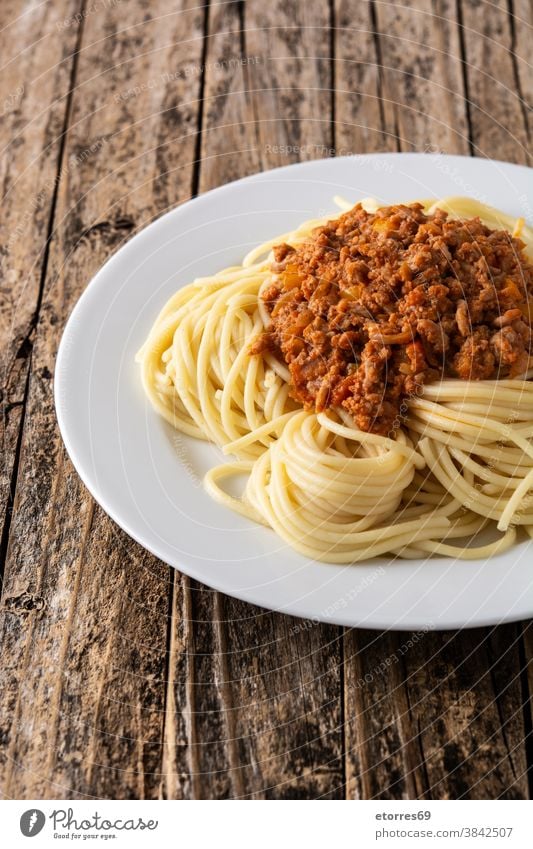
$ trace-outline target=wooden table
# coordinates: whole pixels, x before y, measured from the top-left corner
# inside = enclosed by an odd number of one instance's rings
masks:
[[[244,175],[296,161],[348,152],[434,150],[528,163],[533,87],[530,59],[532,13],[529,0],[395,0],[251,0],[200,4],[195,0],[50,0],[38,3],[2,0],[0,32],[2,180],[0,319],[3,447],[0,487],[4,581],[0,615],[0,785],[5,798],[529,798],[532,780],[532,633],[528,622],[456,633],[381,633],[302,624],[216,593],[158,562],[121,532],[88,495],[67,458],[57,429],[53,401],[54,358],[65,320],[88,281],[110,254],[151,220],[191,196]]]

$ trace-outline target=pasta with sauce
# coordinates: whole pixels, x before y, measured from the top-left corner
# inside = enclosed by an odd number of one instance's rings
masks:
[[[530,329],[529,295],[533,285],[533,232],[522,222],[466,197],[381,208],[371,199],[353,208],[339,200],[344,212],[336,218],[307,221],[296,230],[255,248],[240,264],[181,288],[163,308],[138,356],[144,388],[155,409],[177,430],[220,446],[229,459],[206,474],[206,491],[220,503],[272,528],[287,543],[307,557],[335,563],[353,563],[385,553],[407,558],[438,554],[471,559],[489,556],[512,546],[521,530],[533,536],[533,381],[529,380]],[[385,243],[394,239],[399,243],[389,246],[389,277],[396,282],[386,300],[378,284],[388,256]],[[409,264],[429,242],[436,262],[410,271]],[[226,479],[245,475],[243,497],[230,496],[225,486]],[[441,285],[449,291],[436,294],[428,308],[424,294]],[[477,300],[459,297],[463,291],[479,294]],[[445,232],[451,248],[437,243]],[[348,272],[352,291],[343,288]]]

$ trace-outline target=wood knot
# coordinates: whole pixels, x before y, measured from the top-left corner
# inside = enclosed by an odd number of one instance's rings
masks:
[[[126,215],[121,215],[112,220],[107,220],[99,221],[83,231],[80,236],[80,240],[89,239],[93,236],[99,237],[108,242],[112,242],[122,238],[125,232],[129,232],[135,228],[135,223],[133,219]]]
[[[28,591],[25,591],[16,596],[6,597],[2,605],[6,611],[22,617],[28,616],[33,611],[39,612],[44,609],[46,603],[44,599],[40,596],[33,594]]]

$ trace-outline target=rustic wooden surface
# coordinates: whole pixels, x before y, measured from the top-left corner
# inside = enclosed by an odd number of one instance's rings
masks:
[[[315,625],[261,610],[214,592],[163,565],[126,537],[89,497],[66,456],[57,430],[52,399],[54,359],[65,319],[93,273],[118,246],[154,218],[190,196],[247,174],[306,158],[380,150],[434,150],[529,162],[533,78],[529,63],[533,21],[529,0],[328,0],[285,0],[199,3],[194,0],[110,0],[51,0],[38,4],[3,0],[0,11],[2,192],[0,309],[2,434],[0,564],[4,574],[0,616],[0,790],[6,798],[530,798],[532,785],[532,636],[529,622],[455,633],[380,633]]]

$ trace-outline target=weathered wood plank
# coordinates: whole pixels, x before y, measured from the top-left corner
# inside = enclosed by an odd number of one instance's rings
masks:
[[[358,152],[372,152],[380,135],[388,140],[387,148],[424,151],[429,145],[451,152],[468,153],[468,135],[459,62],[459,47],[456,25],[445,2],[439,4],[437,14],[432,16],[431,3],[358,3],[355,20],[353,2],[337,3],[336,66],[358,70],[357,76],[347,78],[361,87],[363,97],[337,94],[336,122],[338,126],[368,125],[368,116],[372,115],[372,127],[363,133],[357,128]],[[348,630],[345,639],[345,706],[346,794],[348,798],[417,798],[429,789],[408,707],[408,693],[404,680],[404,663],[401,648],[410,635],[379,635],[372,632]],[[368,112],[368,102],[376,92],[378,98],[377,111]],[[369,32],[361,39],[355,37],[354,20],[357,27]]]
[[[248,110],[249,98],[246,91],[245,74],[246,58],[242,46],[242,19],[240,6],[236,3],[211,2],[209,6],[207,36],[205,47],[203,75],[204,79],[201,151],[201,159],[199,163],[199,190],[204,191],[259,170],[255,144],[253,117]]]
[[[345,640],[345,681],[347,776],[347,795],[351,798],[453,798],[457,796],[524,798],[527,794],[519,675],[520,669],[515,629],[509,628],[495,632],[490,660],[485,649],[488,633],[474,631],[456,635],[423,633],[380,636],[351,630]],[[470,125],[461,68],[461,40],[472,36],[462,32],[449,2],[386,3],[375,2],[378,51],[385,58],[381,84],[385,100],[392,104],[393,124],[400,150],[438,149],[450,153],[469,153],[471,131],[485,140],[488,156],[493,142],[478,123],[479,110],[473,112]],[[506,723],[502,722],[501,699],[506,700]],[[342,98],[337,107],[338,121],[344,116]],[[511,674],[503,684],[503,671],[511,669]],[[473,681],[477,682],[475,693],[467,692]],[[390,123],[390,111],[381,113]],[[496,754],[489,764],[488,750]],[[337,38],[340,47],[347,39]]]
[[[530,157],[529,121],[527,102],[533,88],[533,73],[530,62],[525,61],[526,45],[531,34],[531,7],[521,3],[516,4],[500,1],[490,5],[490,15],[477,3],[461,3],[467,88],[470,100],[471,136],[476,154],[528,164]],[[494,630],[489,658],[493,663],[491,678],[494,704],[499,710],[493,718],[491,746],[500,748],[502,756],[494,771],[483,777],[473,791],[474,796],[492,798],[497,794],[505,798],[528,798],[527,757],[525,735],[527,722],[531,725],[527,687],[521,686],[519,674],[525,675],[524,662],[531,664],[530,645],[520,646],[514,627]],[[527,198],[524,204],[524,214],[531,218],[531,209]],[[499,704],[505,699],[509,704],[508,710],[503,715]],[[483,745],[484,731],[481,726],[479,744]],[[520,20],[514,22],[511,14],[513,10]],[[501,727],[494,735],[499,717]],[[519,56],[512,53],[518,46]]]
[[[172,606],[171,637],[168,678],[169,682],[163,768],[165,775],[164,793],[167,798],[228,798],[235,794],[230,768],[229,746],[223,692],[220,687],[222,658],[216,621],[216,593],[185,577],[176,575]],[[238,60],[241,55],[239,35],[241,24],[238,4],[210,4],[206,12],[206,41],[199,65],[199,82],[203,101],[200,121],[202,130],[197,182],[202,191],[256,170],[253,148],[248,141],[249,129],[245,122],[243,66]],[[186,752],[186,769],[182,759]]]
[[[533,130],[531,116],[533,108],[533,74],[531,68],[531,41],[533,37],[533,6],[529,0],[509,0],[509,23],[511,35],[511,59],[513,66],[516,88],[530,144]]]
[[[375,8],[371,2],[354,3],[350,0],[334,0],[334,23],[333,62],[335,93],[335,145],[338,155],[379,151],[393,151],[397,149],[397,144],[392,113],[392,104],[383,99],[383,59],[380,40],[376,31]]]
[[[334,798],[343,794],[342,709],[341,686],[342,672],[341,629],[308,623],[264,611],[231,599],[224,599],[224,611],[227,622],[228,670],[232,683],[235,731],[246,794],[258,798]],[[333,66],[330,55],[331,34],[327,4],[305,4],[278,0],[267,7],[259,0],[245,4],[245,54],[263,58],[247,67],[254,112],[257,120],[261,168],[266,169],[291,162],[326,157],[335,144],[332,122]]]
[[[339,629],[315,626],[308,632],[292,619],[256,609],[185,580],[177,584],[174,612],[170,679],[173,684],[165,747],[168,796],[183,794],[175,764],[185,738],[191,739],[192,787],[187,788],[194,797],[220,798],[251,797],[257,798],[334,796],[342,793],[342,754]],[[323,7],[277,2],[268,6],[254,2],[245,4],[243,21],[239,4],[215,3],[209,7],[209,35],[206,52],[200,186],[203,191],[266,167],[321,154],[322,146],[331,144],[329,63],[321,57],[328,24]],[[302,140],[310,139],[313,143],[303,152]]]
[[[251,93],[251,113],[255,118],[259,159],[262,167],[266,169],[306,160],[328,157],[335,154],[332,120],[332,112],[334,89],[334,70],[330,55],[331,35],[328,3],[302,3],[295,0],[265,4],[257,0],[245,4],[245,47],[249,61],[245,69]]]
[[[347,642],[354,655],[346,655],[347,733],[351,745],[347,747],[348,791],[349,797],[378,798],[527,798],[526,764],[517,626],[455,633],[418,632],[382,637],[368,632],[355,634]]]
[[[403,655],[407,641],[415,638],[407,634],[401,635],[349,630],[345,639],[345,677],[347,798],[419,798],[427,788],[424,774],[419,764],[420,758],[416,740],[409,718],[408,696],[404,681]]]
[[[166,667],[166,653],[169,570],[124,536],[92,502],[66,458],[56,426],[51,389],[55,353],[65,318],[93,273],[133,230],[190,194],[194,168],[199,75],[188,71],[200,63],[203,18],[196,3],[175,4],[172,14],[163,0],[153,3],[105,4],[84,17],[84,33],[61,177],[47,277],[36,335],[0,622],[6,663],[1,671],[3,793],[20,798],[57,796],[156,797],[160,794]]]
[[[19,0],[5,0],[1,10],[3,26],[0,33],[0,54],[2,58],[2,78],[0,86],[0,179],[2,187],[2,217],[0,223],[0,348],[0,443],[2,447],[2,460],[0,470],[0,530],[10,518],[12,478],[15,473],[17,445],[23,411],[28,370],[34,334],[35,313],[38,306],[43,262],[48,235],[50,209],[56,189],[56,177],[76,40],[76,27],[67,28],[62,38],[58,37],[58,28],[79,9],[80,0],[66,0],[53,4],[42,4],[26,10]],[[5,554],[7,527],[0,550],[0,560]]]
[[[464,37],[466,69],[474,151],[475,155],[523,163],[529,162],[527,110],[521,100],[516,77],[517,64],[513,58],[512,49],[514,45],[513,31],[507,0],[497,0],[491,3],[489,15],[485,3],[475,2],[460,2]],[[521,65],[521,75],[529,91],[532,84],[532,72]]]
[[[522,694],[526,757],[526,773],[524,777],[529,787],[529,798],[533,798],[533,626],[530,620],[522,625],[522,650],[520,655],[521,667]]]
[[[392,131],[396,135],[399,151],[438,149],[448,153],[469,153],[467,116],[464,106],[464,92],[459,35],[455,18],[455,4],[448,0],[415,0],[403,0],[393,4],[377,1],[374,3],[378,45],[383,65],[383,78],[382,95],[387,108],[388,121],[392,112]]]
[[[166,798],[226,799],[239,795],[239,784],[231,770],[231,734],[228,723],[229,716],[224,681],[224,650],[220,637],[220,625],[217,614],[218,594],[198,583],[177,575],[171,625],[172,633],[168,675],[171,693],[167,703],[167,717],[165,727],[165,794]],[[185,753],[187,757],[187,772],[178,766]]]
[[[271,613],[225,598],[224,604],[228,651],[227,666],[231,682],[233,722],[246,797],[258,798],[342,798],[344,781],[342,741],[341,664],[341,629]]]
[[[520,630],[514,625],[489,630],[482,629],[465,632],[432,634],[417,642],[405,656],[406,684],[410,698],[410,718],[418,740],[420,759],[423,763],[428,782],[427,798],[527,798],[526,763],[518,646]]]

